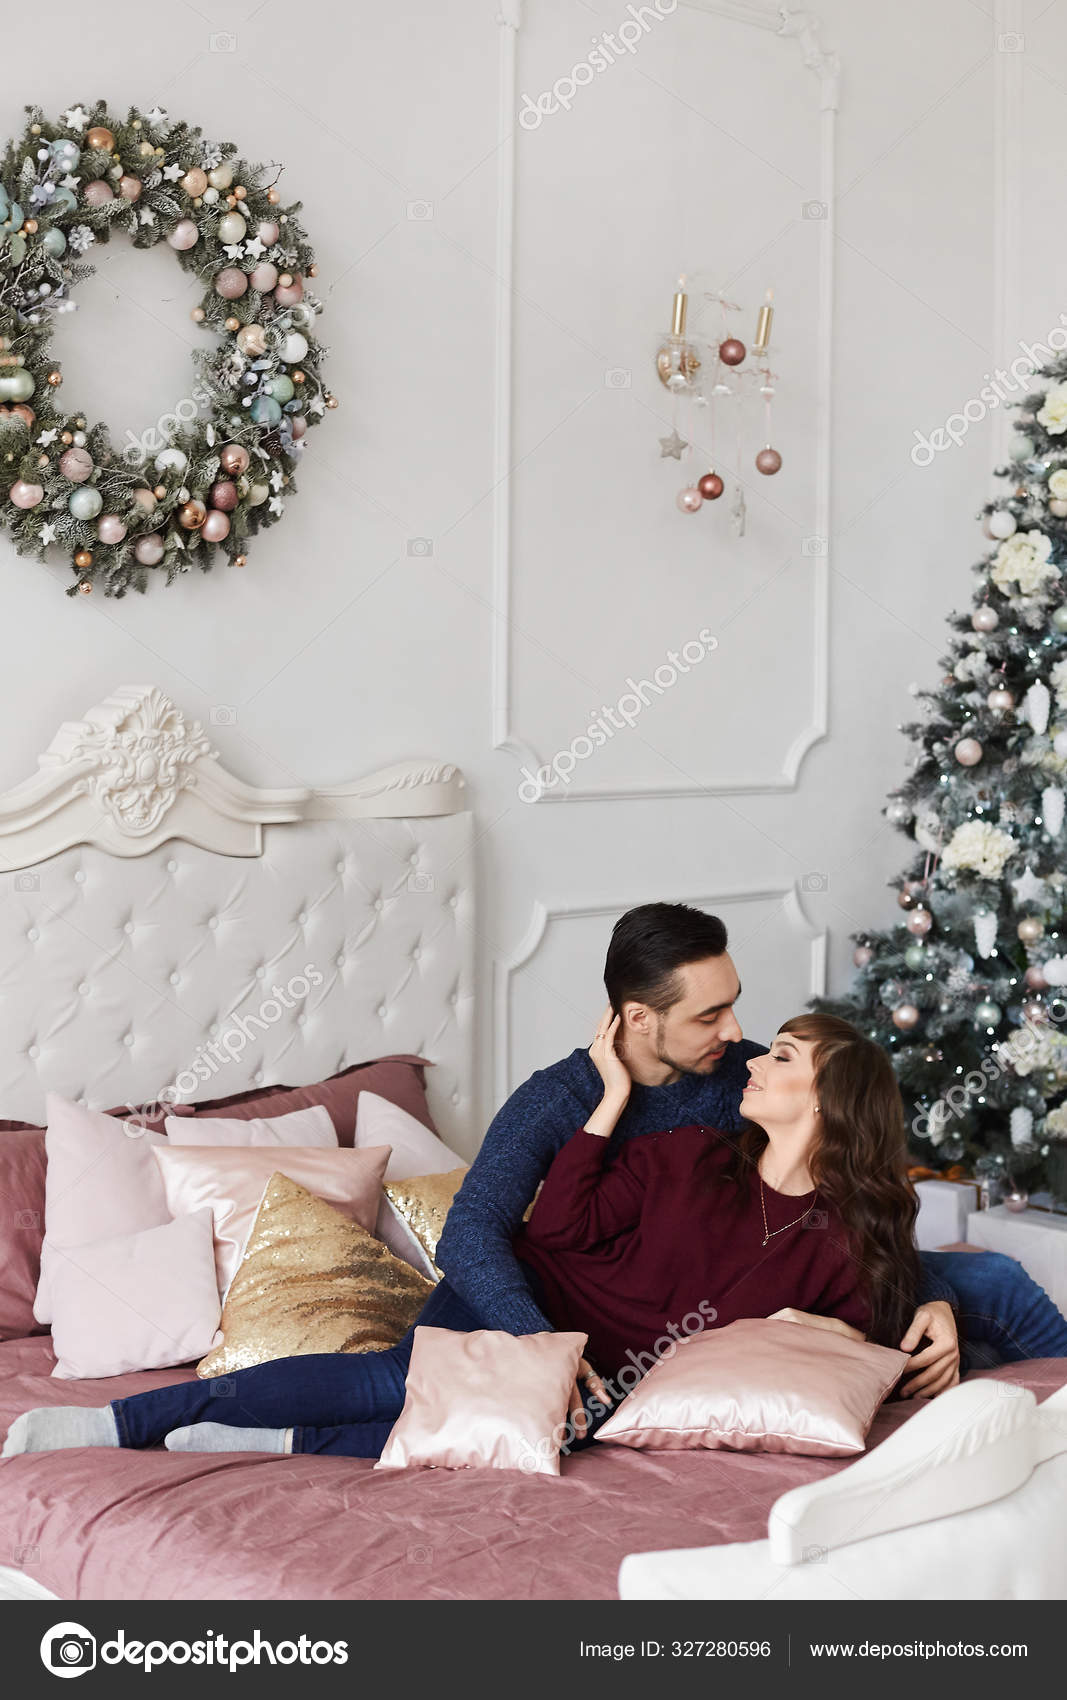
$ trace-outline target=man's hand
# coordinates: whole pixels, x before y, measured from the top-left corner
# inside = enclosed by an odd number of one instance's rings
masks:
[[[925,1334],[932,1343],[912,1358],[900,1391],[900,1398],[920,1396],[931,1397],[959,1383],[960,1350],[954,1315],[951,1307],[946,1301],[936,1300],[920,1306],[900,1344],[901,1351],[912,1352]]]
[[[607,1392],[605,1385],[586,1359],[582,1358],[579,1363],[577,1378],[572,1391],[569,1412],[570,1423],[575,1438],[584,1438],[588,1424],[582,1401],[582,1387],[583,1383],[605,1407],[610,1408],[613,1402]]]
[[[793,1307],[786,1307],[772,1314],[771,1320],[784,1320],[836,1332],[844,1336],[861,1342],[866,1340],[866,1335],[856,1328],[837,1318],[804,1312]]]

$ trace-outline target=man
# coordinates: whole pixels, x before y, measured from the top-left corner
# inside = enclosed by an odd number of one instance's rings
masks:
[[[613,1144],[634,1136],[693,1123],[735,1132],[744,1125],[738,1108],[750,1058],[767,1048],[745,1039],[733,1009],[742,991],[722,920],[681,904],[651,903],[625,913],[613,930],[603,975],[611,1008],[621,1016],[618,1049],[635,1084],[612,1138]],[[497,1114],[450,1210],[435,1257],[454,1290],[489,1327],[520,1334],[552,1329],[511,1246],[513,1237],[557,1151],[585,1122],[601,1099],[604,1084],[586,1049],[579,1048],[519,1086]],[[970,1337],[984,1339],[1012,1358],[1067,1354],[1067,1322],[1015,1260],[990,1253],[921,1254],[921,1302],[900,1345],[914,1353],[901,1395],[931,1397],[959,1381],[958,1314]],[[581,1378],[599,1398],[604,1396],[587,1364]],[[578,1396],[571,1409],[580,1434],[585,1428]]]

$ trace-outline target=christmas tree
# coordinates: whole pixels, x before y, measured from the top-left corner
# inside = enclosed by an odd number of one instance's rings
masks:
[[[817,1000],[817,1007],[844,1015],[886,1048],[894,1063],[910,1119],[910,1147],[917,1161],[937,1170],[976,1175],[989,1183],[991,1198],[1016,1193],[1067,1209],[1067,832],[1063,827],[1067,762],[1067,355],[1034,374],[1042,386],[1020,402],[1009,466],[996,470],[1012,489],[986,505],[981,518],[990,549],[974,568],[976,583],[971,612],[949,616],[952,633],[938,689],[913,688],[921,718],[901,728],[916,746],[908,778],[891,796],[884,813],[910,841],[913,854],[894,885],[902,913],[896,928],[854,935],[857,978],[848,998]]]

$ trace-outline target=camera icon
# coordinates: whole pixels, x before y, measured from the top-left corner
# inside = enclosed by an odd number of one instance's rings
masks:
[[[24,871],[17,874],[14,881],[14,889],[18,892],[35,892],[40,890],[40,875]]]
[[[1004,1381],[996,1383],[999,1394],[1004,1397],[1019,1397],[1025,1392],[1025,1388],[1020,1384]]]
[[[212,1396],[220,1398],[234,1397],[236,1392],[235,1384],[232,1378],[222,1378],[214,1379],[211,1384]]]
[[[434,205],[426,201],[418,200],[407,203],[406,214],[408,220],[425,221],[433,219],[434,215]]]
[[[826,1561],[828,1555],[825,1547],[817,1545],[813,1545],[802,1548],[802,1563],[822,1563]]]
[[[427,872],[418,871],[409,875],[406,884],[409,891],[418,894],[424,894],[432,892],[435,888],[435,880],[433,875]]]
[[[810,1212],[804,1221],[804,1229],[826,1229],[829,1221],[828,1212],[820,1209],[815,1209]]]
[[[433,1560],[433,1547],[419,1545],[411,1547],[407,1550],[407,1559],[409,1563],[418,1564],[431,1564]]]
[[[236,51],[237,43],[236,35],[227,31],[219,31],[212,34],[209,39],[209,50],[214,53],[232,53]]]
[[[829,876],[823,872],[814,871],[805,874],[802,878],[800,883],[802,891],[806,893],[826,893],[829,888]]]
[[[1025,51],[1025,39],[1022,34],[1015,32],[1006,32],[997,36],[996,46],[998,52],[1011,53],[1019,53]]]
[[[209,717],[211,724],[218,726],[229,726],[237,723],[238,715],[237,708],[231,705],[215,705],[211,708]]]
[[[631,388],[632,375],[630,369],[618,368],[610,368],[605,371],[604,380],[606,388],[619,390]]]
[[[15,1212],[14,1219],[14,1226],[17,1231],[31,1231],[38,1230],[41,1225],[41,1214],[34,1210],[24,1209]]]
[[[802,206],[802,217],[807,220],[825,220],[828,215],[828,205],[824,202],[812,200],[804,202]]]
[[[416,537],[407,540],[406,552],[409,557],[424,558],[432,557],[434,553],[434,546],[432,538]]]
[[[13,1557],[15,1565],[22,1567],[40,1563],[40,1548],[36,1545],[18,1545],[13,1550]]]
[[[802,555],[809,557],[822,557],[828,554],[828,542],[825,537],[817,536],[810,536],[802,539]]]
[[[96,1667],[96,1642],[94,1636],[80,1624],[68,1622],[55,1625],[42,1637],[40,1648],[42,1663],[55,1675],[66,1678],[78,1676]]]

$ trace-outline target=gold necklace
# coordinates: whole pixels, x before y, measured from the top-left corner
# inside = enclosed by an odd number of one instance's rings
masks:
[[[815,1202],[814,1198],[802,1216],[776,1230],[769,1230],[765,1204],[764,1183],[760,1174],[760,1197],[764,1228],[765,1232],[762,1244],[765,1247],[770,1239],[803,1221],[810,1214]]]

